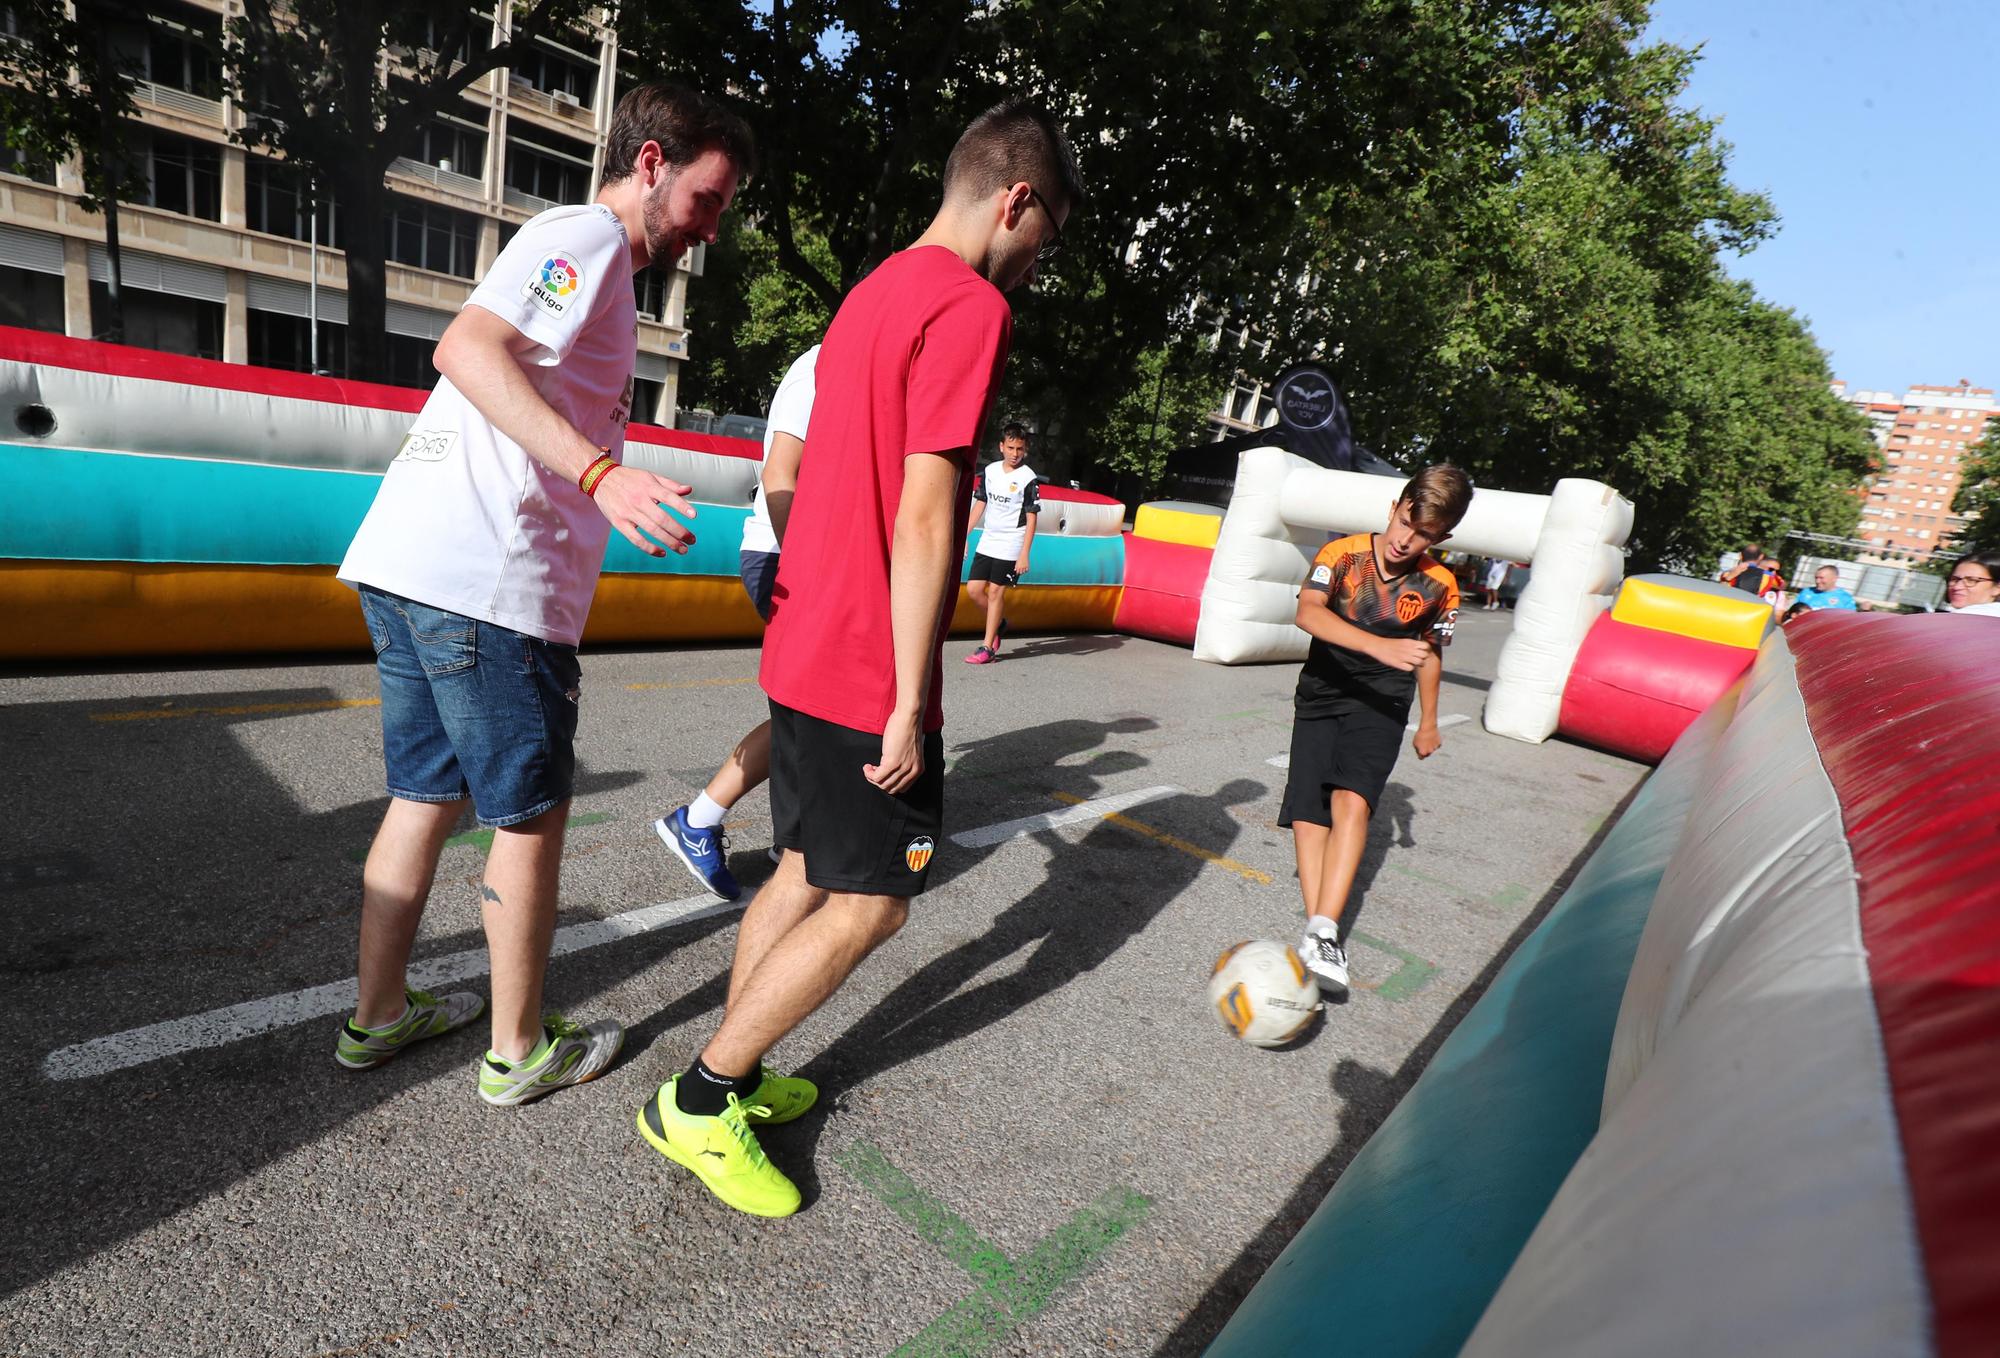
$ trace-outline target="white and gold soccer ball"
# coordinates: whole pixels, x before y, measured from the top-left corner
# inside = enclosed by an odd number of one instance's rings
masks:
[[[1282,1046],[1299,1036],[1321,1008],[1320,989],[1293,947],[1266,939],[1238,943],[1225,950],[1215,964],[1207,989],[1207,999],[1231,1033],[1247,1043],[1266,1048]]]

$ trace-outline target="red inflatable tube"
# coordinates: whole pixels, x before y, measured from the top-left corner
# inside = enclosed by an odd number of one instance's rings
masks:
[[[1120,632],[1188,646],[1193,645],[1202,597],[1213,549],[1138,538],[1125,533],[1125,575],[1114,625]]]
[[[1750,648],[1723,645],[1617,621],[1607,612],[1594,624],[1581,647],[1564,690],[1557,731],[1563,736],[1656,764],[1684,730],[1747,670],[1758,652]]]

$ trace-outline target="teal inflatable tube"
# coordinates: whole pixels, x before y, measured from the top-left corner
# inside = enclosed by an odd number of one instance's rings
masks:
[[[10,492],[0,500],[0,558],[239,565],[331,565],[339,563],[377,491],[380,474],[55,448],[0,445],[0,479]],[[603,566],[608,573],[738,576],[744,508],[699,503],[695,544],[686,555],[648,556],[614,533]],[[1073,538],[1050,534],[1035,541],[1030,583],[1041,585],[1118,585],[1123,578],[1123,537]]]
[[[1668,860],[1675,849],[1710,747],[1732,715],[1743,686],[1739,682],[1685,733],[1541,924],[1524,941],[1432,1059],[1420,1079],[1352,1161],[1319,1208],[1251,1292],[1207,1352],[1210,1358],[1353,1354],[1440,1358],[1459,1352],[1557,1190],[1597,1131],[1612,1034],[1638,941]]]

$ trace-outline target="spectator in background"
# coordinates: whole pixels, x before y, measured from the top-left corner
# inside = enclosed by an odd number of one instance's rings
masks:
[[[1815,572],[1813,586],[1799,590],[1794,607],[1814,611],[1825,609],[1845,611],[1858,611],[1857,602],[1851,592],[1838,586],[1838,569],[1831,565],[1821,565]],[[1788,611],[1787,620],[1793,615]]]
[[[1481,588],[1484,595],[1483,608],[1487,611],[1500,609],[1500,590],[1506,579],[1509,569],[1509,563],[1503,559],[1494,559],[1488,563]]]
[[[2000,617],[2000,552],[1982,552],[1965,556],[1954,564],[1946,582],[1946,605],[1952,613]]]

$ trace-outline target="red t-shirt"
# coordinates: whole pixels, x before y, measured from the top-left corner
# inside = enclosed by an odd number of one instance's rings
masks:
[[[921,247],[896,253],[847,294],[826,334],[816,366],[816,397],[780,562],[761,665],[760,682],[769,697],[793,709],[849,728],[880,734],[893,711],[896,689],[890,602],[890,554],[907,456],[955,452],[959,474],[950,580],[955,589],[962,561],[974,448],[1000,382],[1011,335],[1011,310],[1002,293],[945,247]],[[942,728],[942,644],[952,608],[947,598],[934,645],[924,731]]]

